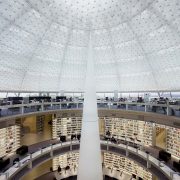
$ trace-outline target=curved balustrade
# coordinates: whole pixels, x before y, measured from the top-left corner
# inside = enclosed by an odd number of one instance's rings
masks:
[[[75,102],[54,102],[34,103],[13,105],[0,106],[0,116],[1,118],[9,116],[18,115],[24,115],[24,114],[40,112],[54,111],[66,109],[82,109],[83,107],[83,103],[82,101],[79,101]],[[124,102],[116,102],[108,101],[110,102],[104,101],[98,101],[97,104],[99,109],[120,109],[137,111],[146,112],[150,112],[162,114],[169,116],[173,115],[174,116],[180,117],[180,105],[169,105],[165,104],[147,103]]]
[[[8,169],[5,173],[1,173],[0,178],[1,180],[12,179],[18,179],[28,172],[29,171],[36,166],[49,159],[62,154],[72,151],[78,151],[79,149],[79,142],[77,141],[72,141],[70,142],[60,143],[53,145],[51,145],[43,149],[39,149],[39,150],[33,153],[28,155],[17,163]],[[159,179],[163,179],[164,180],[168,179],[173,180],[179,180],[180,176],[175,172],[172,170],[162,162],[156,159],[152,156],[143,151],[133,147],[127,145],[121,144],[114,144],[108,141],[105,141],[101,140],[101,150],[103,151],[107,151],[118,154],[128,156],[128,158],[135,160],[138,163],[146,168],[151,172],[158,176]]]
[[[104,167],[103,168],[103,175],[106,176],[104,175],[117,179],[121,178],[120,177],[124,179],[124,180],[128,180],[126,179],[130,180],[132,179],[131,175],[127,172],[125,171],[121,171],[121,172],[111,169]],[[66,178],[70,177],[77,176],[77,172],[78,174],[77,170],[79,169],[75,168],[73,168],[69,170],[62,170],[61,173],[56,172],[58,171],[54,172],[54,173],[56,180],[66,179]],[[43,179],[43,174],[42,177]]]
[[[124,152],[120,151],[122,152],[120,154],[124,154],[124,155],[129,157],[129,158],[134,160],[140,164],[145,166],[152,172],[157,175],[158,179],[164,179],[162,180],[169,178],[167,179],[173,180],[177,180],[180,178],[179,173],[177,173],[175,172],[166,165],[165,166],[164,162],[160,161],[152,156],[148,153],[138,149],[139,148],[134,148],[134,147],[123,144],[114,144],[110,142],[107,141],[106,144],[107,150],[115,153],[119,154],[119,149],[120,150],[124,150]],[[161,171],[167,178],[163,177],[156,171],[157,169]],[[103,144],[106,142],[102,141],[101,144]],[[142,161],[143,158],[146,161]],[[153,166],[155,167],[152,167]]]

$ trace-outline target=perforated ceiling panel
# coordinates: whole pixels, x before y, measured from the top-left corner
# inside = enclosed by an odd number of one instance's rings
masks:
[[[93,56],[95,63],[95,67],[96,85],[97,91],[111,91],[115,90],[124,91],[174,90],[180,90],[180,0],[0,0],[0,90],[41,91],[83,91],[86,72],[86,67],[89,38],[91,33],[93,48]]]

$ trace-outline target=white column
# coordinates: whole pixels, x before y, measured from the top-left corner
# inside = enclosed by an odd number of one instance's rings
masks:
[[[99,130],[98,117],[97,109],[96,94],[95,84],[94,71],[94,65],[92,51],[91,36],[90,34],[89,43],[87,65],[86,81],[85,86],[84,102],[83,113],[82,128],[81,132],[80,151],[79,159],[78,174],[78,180],[103,180],[102,169],[101,155],[100,144]]]

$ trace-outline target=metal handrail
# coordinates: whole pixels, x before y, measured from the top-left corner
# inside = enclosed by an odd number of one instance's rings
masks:
[[[51,105],[68,104],[77,104],[77,103],[81,104],[85,103],[82,101],[63,101],[59,102],[44,102],[30,103],[26,103],[22,102],[22,104],[8,105],[0,106],[0,108],[12,108],[26,106],[30,106],[43,105],[41,104],[47,105]],[[161,104],[154,102],[141,103],[137,102],[133,102],[123,101],[124,102],[118,101],[97,101],[97,103],[104,104],[122,104],[133,105],[146,106],[144,105],[149,106],[154,106],[167,107],[171,107],[180,108],[180,105],[175,105],[165,104]]]
[[[71,109],[78,109],[82,108],[78,106],[81,104],[83,104],[83,101],[63,101],[59,102],[48,102],[28,103],[26,105],[23,101],[22,104],[0,106],[1,112],[3,109],[6,110],[13,111],[13,109],[18,108],[22,110],[18,113],[21,114],[25,114],[29,112],[25,112],[25,108],[26,109],[29,107],[40,107],[40,109],[33,112],[43,111],[42,112],[50,110],[53,110],[58,109],[56,110],[62,109],[66,109],[64,108]],[[166,108],[166,115],[170,115],[170,109],[179,110],[180,110],[180,105],[173,105],[167,104],[149,103],[151,102],[145,103],[130,102],[108,101],[97,101],[98,106],[99,105],[104,105],[102,104],[106,105],[102,107],[98,107],[99,109],[103,108],[104,109],[114,109],[113,105],[114,106],[117,106],[117,110],[118,108],[119,110],[118,105],[124,105],[124,109],[127,110],[132,110],[129,108],[133,105],[135,105],[137,107],[144,107],[143,111],[146,112],[147,112],[147,108],[155,107],[159,107]],[[71,104],[71,105],[75,105],[75,107],[62,107],[65,103],[67,106]],[[59,108],[47,109],[46,110],[46,106],[56,107],[59,106]],[[10,115],[8,114],[8,115],[2,116],[0,117],[5,117]],[[138,111],[138,109],[135,110]],[[154,111],[149,111],[152,112]],[[18,115],[17,113],[16,115]]]
[[[28,165],[28,166],[31,170],[32,166],[32,162],[36,159],[47,153],[50,153],[52,158],[54,150],[56,150],[62,147],[70,146],[75,145],[80,143],[77,141],[68,141],[70,142],[62,143],[60,141],[60,143],[53,145],[52,144],[43,149],[44,150],[40,149],[39,150],[31,154],[29,154],[19,162],[26,162],[24,163],[18,163],[15,165],[11,167],[5,172],[2,174],[0,174],[0,180],[1,178],[5,180],[12,177],[18,172]],[[152,164],[153,164],[161,171],[170,179],[179,179],[179,174],[174,171],[164,164],[161,167],[161,161],[160,161],[149,154],[147,157],[147,153],[141,150],[137,150],[136,148],[126,145],[120,144],[114,144],[107,141],[101,140],[101,144],[105,145],[107,146],[107,150],[109,150],[108,146],[109,147],[114,147],[124,149],[127,151],[129,151],[134,154],[135,154],[144,159]],[[149,168],[148,165],[147,168]],[[71,152],[71,147],[70,150]]]

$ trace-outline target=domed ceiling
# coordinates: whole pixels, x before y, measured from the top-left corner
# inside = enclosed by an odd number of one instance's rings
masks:
[[[32,91],[83,91],[85,82],[86,73],[87,57],[89,46],[89,38],[91,35],[92,49],[92,55],[95,65],[95,69],[96,87],[97,91],[135,91],[180,90],[180,0],[0,0],[0,90]]]

